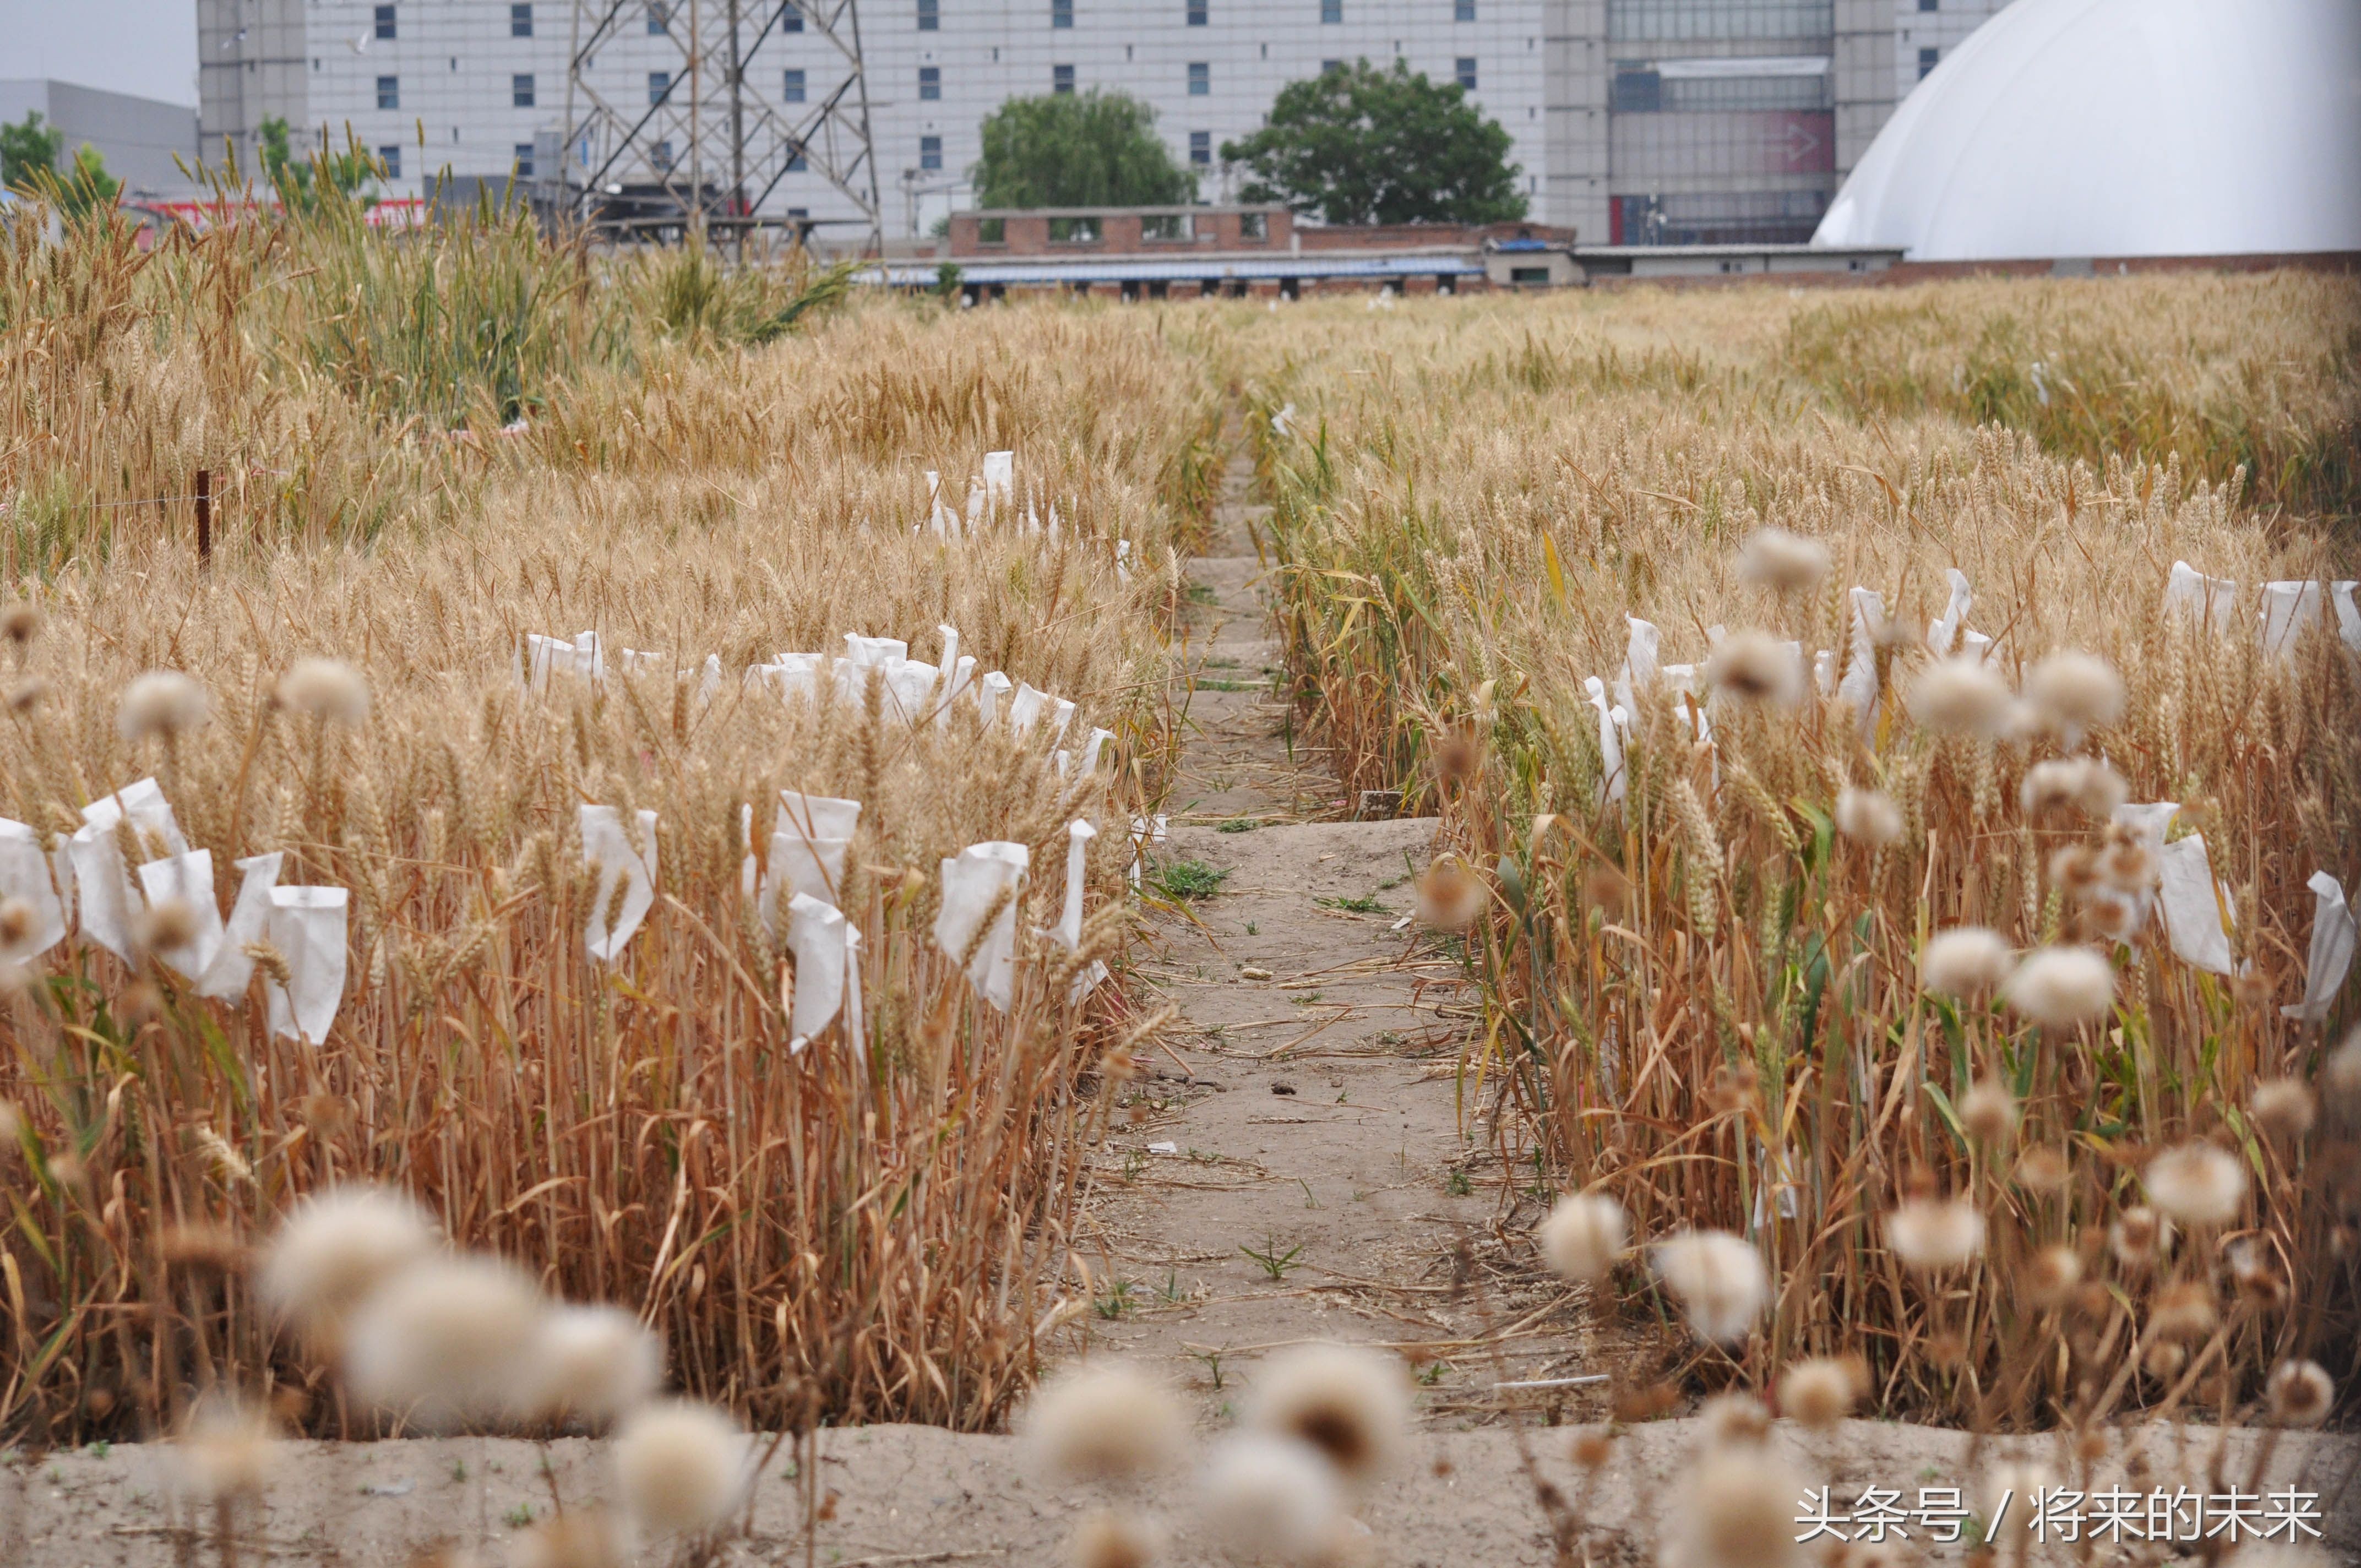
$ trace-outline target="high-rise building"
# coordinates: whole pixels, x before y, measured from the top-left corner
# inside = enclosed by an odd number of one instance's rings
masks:
[[[1148,102],[1175,156],[1197,170],[1205,199],[1235,196],[1238,179],[1219,161],[1222,145],[1256,128],[1281,86],[1343,61],[1402,62],[1437,81],[1456,82],[1507,131],[1534,219],[1574,227],[1591,244],[1806,239],[1840,180],[1916,78],[2005,0],[860,0],[858,31],[884,234],[920,236],[965,201],[982,118],[1009,96],[1118,88]],[[439,173],[581,180],[615,168],[613,143],[633,104],[681,113],[683,124],[717,126],[718,80],[680,80],[685,38],[708,43],[739,27],[744,94],[785,121],[844,76],[836,46],[776,0],[200,0],[203,131],[210,156],[227,139],[247,159],[265,115],[378,149],[405,193]],[[762,203],[766,214],[843,222],[856,210],[817,168],[788,167]],[[642,131],[641,153],[659,164],[716,154]],[[579,82],[569,92],[569,63],[582,37],[595,37]],[[585,135],[588,94],[616,111]],[[727,180],[710,162],[700,180]]]

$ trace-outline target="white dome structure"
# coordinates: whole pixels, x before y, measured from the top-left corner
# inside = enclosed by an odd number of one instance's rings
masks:
[[[2361,0],[2016,0],[1972,34],[1904,100],[1842,187],[1813,237],[1819,246],[1902,247],[1916,260],[2271,254],[2361,250]]]

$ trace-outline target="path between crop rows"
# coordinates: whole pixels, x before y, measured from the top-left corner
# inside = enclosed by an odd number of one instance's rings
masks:
[[[1211,553],[1191,564],[1199,593],[1178,678],[1196,682],[1164,867],[1192,860],[1224,874],[1215,891],[1154,922],[1147,976],[1180,1010],[1165,1051],[1148,1051],[1095,1168],[1049,1356],[1135,1354],[1165,1370],[1217,1428],[1269,1350],[1314,1338],[1388,1344],[1421,1365],[1418,1463],[1363,1504],[1370,1563],[1399,1568],[1537,1568],[1552,1555],[1504,1409],[1551,1422],[1598,1420],[1605,1402],[1598,1389],[1496,1392],[1495,1384],[1617,1369],[1633,1343],[1596,1328],[1574,1297],[1535,1278],[1501,1233],[1500,1172],[1461,1135],[1454,1078],[1466,1026],[1450,1017],[1452,968],[1394,928],[1433,846],[1433,821],[1345,822],[1336,785],[1288,751],[1242,467],[1231,474]],[[498,1565],[522,1521],[596,1498],[605,1483],[594,1443],[460,1439],[291,1445],[264,1508],[241,1534],[240,1564]],[[1029,1476],[1011,1438],[886,1425],[823,1433],[821,1484],[831,1499],[809,1560],[836,1568],[1055,1563],[1077,1519],[1107,1497]],[[179,1568],[218,1562],[207,1534],[183,1534],[169,1449],[125,1445],[0,1466],[0,1563],[48,1568]],[[1692,1419],[1634,1428],[1588,1489],[1587,1566],[1652,1564],[1697,1433]],[[1816,1485],[1907,1486],[1960,1475],[1963,1433],[1857,1420],[1808,1442],[1784,1430],[1775,1440]],[[2361,1561],[2355,1441],[2306,1435],[2279,1445],[2271,1475],[2333,1495],[2346,1560]],[[785,1567],[807,1561],[800,1485],[776,1465],[753,1499],[751,1536],[729,1544],[719,1562]],[[1174,1568],[1217,1564],[1191,1537],[1185,1475],[1138,1499],[1175,1527]],[[1580,1486],[1561,1430],[1529,1434],[1543,1473],[1571,1495]],[[473,1556],[423,1555],[439,1543],[476,1549]],[[2047,1440],[2026,1440],[2026,1457],[2049,1458]],[[2021,1560],[2065,1564],[2066,1548]]]

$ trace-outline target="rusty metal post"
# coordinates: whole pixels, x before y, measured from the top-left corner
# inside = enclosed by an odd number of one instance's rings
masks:
[[[196,473],[195,497],[196,548],[200,566],[208,565],[212,547],[212,513],[211,474],[209,469],[201,467]]]

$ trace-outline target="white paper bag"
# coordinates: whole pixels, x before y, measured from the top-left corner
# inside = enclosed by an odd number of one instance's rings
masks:
[[[1587,699],[1596,711],[1598,744],[1601,753],[1601,775],[1598,797],[1600,805],[1621,802],[1627,795],[1627,781],[1621,734],[1629,719],[1625,710],[1619,707],[1609,707],[1604,684],[1598,676],[1588,676],[1583,682]]]
[[[1003,672],[992,671],[983,674],[977,683],[979,712],[984,728],[990,728],[1000,719],[1001,698],[1014,688],[1014,684]]]
[[[847,965],[846,918],[835,906],[799,893],[789,900],[786,946],[795,961],[795,976],[789,1025],[791,1052],[799,1053],[807,1044],[838,1016],[843,1006]]]
[[[983,461],[982,477],[987,506],[994,510],[1014,505],[1014,451],[994,451],[985,453]]]
[[[1131,885],[1137,888],[1142,879],[1143,855],[1144,845],[1164,842],[1169,838],[1169,817],[1159,814],[1151,818],[1134,817],[1130,822],[1130,836],[1133,846],[1133,857],[1126,873]]]
[[[2169,569],[2164,602],[2167,610],[2186,616],[2193,621],[2220,633],[2230,626],[2237,586],[2233,579],[2213,577],[2199,572],[2184,560],[2176,560]]]
[[[763,685],[784,699],[798,697],[809,699],[818,693],[822,668],[829,661],[821,653],[780,652],[771,663],[750,666],[746,678],[748,685]]]
[[[275,851],[236,861],[235,865],[245,875],[213,961],[196,983],[199,995],[226,1002],[242,996],[247,989],[255,963],[244,948],[266,938],[271,900],[284,860],[283,852]]]
[[[861,957],[862,939],[860,927],[848,919],[844,926],[844,1034],[857,1062],[866,1067],[865,1024],[862,1004],[862,987]]]
[[[130,920],[139,903],[117,840],[117,827],[126,823],[141,846],[169,856],[187,853],[189,848],[155,779],[142,779],[82,808],[84,825],[68,842],[66,853],[79,901],[82,934],[129,963],[136,951]]]
[[[1040,718],[1052,700],[1048,694],[1034,687],[1028,683],[1019,683],[1008,705],[1008,721],[1012,731],[1020,736],[1028,734]]]
[[[274,981],[266,983],[269,1026],[276,1035],[291,1036],[316,1047],[324,1042],[341,1003],[346,978],[346,927],[349,891],[340,886],[273,887],[265,937],[286,960],[291,982],[283,991]]]
[[[1083,917],[1084,874],[1087,844],[1097,833],[1088,821],[1078,818],[1070,822],[1064,899],[1060,918],[1049,936],[1071,951],[1079,948]]]
[[[1105,746],[1115,738],[1114,731],[1102,728],[1093,728],[1082,750],[1081,771],[1085,777],[1095,773]]]
[[[2340,580],[2330,584],[2330,596],[2335,613],[2340,639],[2349,650],[2361,654],[2361,603],[2356,603],[2356,590],[2361,590],[2361,580]]]
[[[1945,612],[1929,625],[1927,640],[1928,651],[1938,659],[1949,656],[1957,641],[1960,630],[1972,604],[1972,595],[1969,580],[1964,573],[1957,568],[1949,568],[1945,572],[1949,589]]]
[[[2291,658],[2303,635],[2321,620],[2323,609],[2322,584],[2312,581],[2275,581],[2263,584],[2260,641],[2265,652],[2283,659]]]
[[[857,667],[864,668],[873,665],[884,665],[907,658],[907,643],[900,640],[846,633],[847,659]]]
[[[1049,699],[1050,745],[1056,745],[1067,732],[1078,706],[1071,700],[1054,696]]]
[[[209,850],[198,850],[141,864],[137,872],[147,908],[152,909],[170,899],[179,899],[190,909],[195,931],[189,942],[175,948],[157,950],[155,956],[173,970],[192,981],[202,981],[216,959],[225,933],[215,899],[212,854]]]
[[[1132,552],[1132,541],[1119,537],[1114,541],[1115,564],[1119,584],[1127,584],[1130,579],[1133,558]]]
[[[932,664],[907,659],[890,663],[886,667],[886,710],[914,728],[932,713],[938,701],[937,693],[941,673]]]
[[[526,638],[528,655],[528,678],[531,688],[537,693],[548,691],[555,678],[561,676],[582,679],[597,685],[604,680],[604,658],[598,632],[585,630],[570,640],[531,633]]]
[[[1881,593],[1856,586],[1849,591],[1850,647],[1848,659],[1835,695],[1854,707],[1858,729],[1865,739],[1872,732],[1877,714],[1880,688],[1876,662],[1876,648],[1879,630],[1884,620],[1884,608]]]
[[[592,961],[612,964],[639,927],[653,902],[657,872],[657,814],[650,808],[635,812],[640,846],[635,848],[616,806],[587,804],[579,806],[578,817],[585,863],[599,869],[586,932],[586,948]],[[624,890],[611,927],[607,916],[620,886]]]
[[[2306,885],[2315,894],[2315,908],[2310,940],[2305,988],[2302,1002],[2281,1008],[2283,1016],[2314,1024],[2323,1022],[2343,986],[2355,955],[2357,920],[2337,879],[2325,870],[2314,872]]]
[[[758,908],[766,931],[777,932],[776,913],[780,900],[802,894],[834,908],[840,905],[848,852],[862,808],[862,802],[844,798],[814,796],[798,790],[781,790]]]
[[[2225,975],[2232,972],[2233,963],[2228,927],[2229,897],[2227,888],[2217,889],[2202,835],[2194,834],[2163,846],[2159,853],[2159,908],[2174,954],[2191,966]]]
[[[1655,683],[1659,674],[1658,653],[1661,639],[1660,629],[1648,620],[1627,615],[1628,638],[1626,657],[1614,685],[1615,702],[1629,713],[1638,712],[1638,693]]]
[[[38,833],[27,824],[0,817],[0,901],[20,900],[32,910],[32,927],[24,940],[11,949],[0,950],[0,959],[20,961],[47,951],[63,938],[67,927],[64,903],[53,882],[49,858],[42,851]]]
[[[965,847],[956,858],[941,861],[941,907],[933,931],[937,947],[956,959],[974,943],[976,948],[966,970],[972,984],[996,1008],[1005,1013],[1013,1001],[1016,894],[1029,861],[1029,851],[1023,843],[989,841]],[[1005,891],[1009,894],[986,930],[984,921]]]
[[[1989,663],[1994,641],[1985,634],[1963,629],[1960,634],[1960,649],[1962,655]]]

